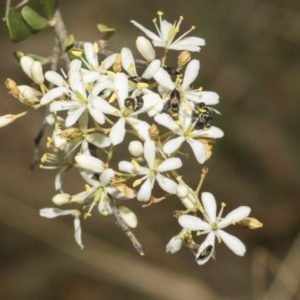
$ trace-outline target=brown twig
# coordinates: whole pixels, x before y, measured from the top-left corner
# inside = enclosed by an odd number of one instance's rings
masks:
[[[109,203],[116,219],[117,224],[121,227],[125,234],[128,236],[132,243],[135,248],[142,257],[144,254],[143,247],[129,228],[125,223],[120,214],[118,209],[115,204],[113,199],[110,198]]]

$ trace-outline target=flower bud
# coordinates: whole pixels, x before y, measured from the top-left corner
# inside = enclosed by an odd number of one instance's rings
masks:
[[[39,103],[39,102],[42,97],[43,96],[41,92],[29,86],[23,85],[19,85],[18,88],[20,92],[20,96],[19,99],[22,103],[26,104],[30,104]]]
[[[65,149],[67,144],[67,140],[66,139],[61,137],[60,134],[63,131],[59,128],[55,128],[57,129],[54,129],[52,136],[53,143],[56,148],[62,150],[64,150]]]
[[[130,209],[124,206],[119,206],[118,209],[121,216],[124,221],[129,227],[134,228],[136,227],[138,222],[137,217]]]
[[[131,141],[129,144],[128,149],[131,155],[135,157],[140,157],[142,156],[144,152],[143,145],[140,141]]]
[[[52,199],[53,203],[60,206],[61,205],[65,204],[70,203],[71,197],[70,195],[65,193],[63,193],[55,195]]]
[[[28,77],[32,79],[33,80],[31,73],[31,67],[34,62],[34,61],[31,57],[25,56],[23,56],[20,61],[20,64],[22,69]]]
[[[169,242],[166,246],[166,250],[167,254],[169,252],[173,254],[177,252],[181,249],[183,243],[181,238],[178,236],[174,236]]]
[[[0,127],[3,127],[13,122],[14,120],[15,122],[15,116],[11,114],[6,114],[8,115],[0,116]]]
[[[30,67],[31,77],[34,82],[39,85],[43,84],[44,80],[44,78],[42,66],[40,62],[38,61],[34,61]]]
[[[187,185],[183,183],[181,183],[177,185],[176,191],[176,195],[181,199],[186,198],[188,196],[189,192]]]
[[[155,56],[155,51],[153,47],[152,46],[151,42],[142,36],[141,36],[137,38],[136,42],[136,46],[141,55],[147,60],[150,61],[154,60],[156,55]]]
[[[5,80],[5,85],[9,94],[13,96],[15,98],[19,98],[20,92],[17,86],[16,82],[9,78],[7,78],[6,82]]]
[[[256,219],[254,218],[248,217],[239,222],[239,224],[245,227],[248,227],[250,229],[255,229],[263,227],[263,223],[262,223]]]

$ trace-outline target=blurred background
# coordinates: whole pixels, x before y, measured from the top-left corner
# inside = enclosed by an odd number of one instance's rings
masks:
[[[2,300],[41,299],[46,300],[111,299],[246,299],[299,299],[300,254],[299,222],[300,118],[300,1],[236,0],[219,1],[215,0],[126,0],[103,1],[88,0],[84,1],[61,1],[61,9],[69,34],[73,33],[78,41],[96,41],[99,37],[95,24],[102,23],[118,29],[116,35],[110,40],[109,49],[118,53],[123,46],[129,47],[136,55],[135,38],[143,34],[128,21],[133,19],[154,31],[152,20],[159,9],[164,12],[164,18],[171,23],[181,15],[185,17],[180,30],[184,33],[192,25],[196,26],[193,35],[205,38],[206,44],[199,53],[193,53],[192,57],[200,60],[201,70],[195,86],[202,85],[205,90],[218,92],[221,103],[216,107],[223,115],[214,117],[214,124],[225,132],[224,138],[217,141],[211,158],[206,165],[210,170],[205,180],[202,191],[213,192],[219,204],[225,201],[227,213],[242,204],[252,207],[252,215],[265,224],[261,230],[250,230],[233,225],[228,231],[241,239],[248,248],[244,258],[236,256],[224,245],[217,245],[217,261],[210,260],[205,266],[198,266],[187,248],[174,255],[165,253],[165,245],[180,229],[172,213],[183,206],[174,197],[144,209],[135,200],[127,205],[139,216],[139,226],[133,231],[145,248],[146,256],[140,257],[122,231],[115,225],[113,217],[105,218],[97,214],[82,223],[84,250],[80,250],[73,237],[73,220],[70,216],[50,220],[39,217],[38,209],[53,206],[51,200],[55,193],[53,181],[55,172],[36,168],[29,178],[28,173],[33,154],[33,141],[43,120],[44,111],[31,114],[0,130],[0,237],[0,292]],[[13,56],[15,50],[47,56],[51,54],[53,43],[53,34],[50,28],[23,42],[15,44],[10,41],[6,27],[3,23],[0,29],[1,50],[0,91],[0,115],[23,112],[23,106],[6,92],[4,82],[8,76],[20,84],[30,84],[29,80],[22,72]],[[183,179],[196,188],[201,167],[191,158],[183,162],[188,165]],[[75,174],[66,178],[65,189],[71,194],[83,190],[83,181]],[[118,155],[128,157],[127,149],[120,145],[116,150]],[[45,150],[45,137],[51,133],[48,129],[41,145],[41,155]],[[5,1],[0,2],[0,13],[4,17]],[[35,7],[36,1],[28,3]]]

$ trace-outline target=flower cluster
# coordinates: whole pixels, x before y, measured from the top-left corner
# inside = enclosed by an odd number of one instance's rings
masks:
[[[118,214],[127,226],[133,228],[137,226],[137,217],[128,207],[118,204],[131,199],[141,201],[145,207],[163,200],[173,195],[178,197],[186,210],[175,213],[182,229],[167,245],[167,252],[175,253],[184,245],[190,248],[195,256],[198,264],[204,264],[215,252],[215,236],[220,243],[221,239],[236,255],[244,255],[245,247],[241,241],[225,232],[223,228],[241,221],[248,217],[251,208],[241,206],[228,214],[225,218],[221,218],[222,208],[220,214],[216,217],[216,203],[212,194],[204,192],[200,202],[198,195],[202,182],[195,191],[186,184],[178,172],[184,169],[184,153],[180,150],[185,141],[189,144],[197,163],[202,164],[211,156],[213,145],[217,139],[223,137],[223,131],[212,125],[213,115],[220,113],[211,106],[219,102],[218,94],[192,86],[200,71],[200,63],[198,59],[191,59],[191,52],[198,52],[205,43],[200,37],[186,37],[193,28],[176,39],[174,38],[179,31],[183,18],[172,24],[161,18],[163,13],[159,12],[159,26],[154,18],[157,35],[135,21],[130,21],[145,33],[153,42],[140,35],[136,41],[137,49],[145,60],[138,65],[130,49],[123,47],[119,53],[110,55],[99,61],[99,44],[86,42],[76,58],[70,61],[69,69],[65,72],[46,71],[44,75],[41,63],[27,56],[23,56],[20,61],[22,69],[34,83],[34,87],[26,86],[19,86],[10,79],[6,83],[9,93],[29,107],[29,110],[19,115],[8,115],[0,117],[0,126],[4,126],[31,111],[45,106],[49,106],[49,114],[46,119],[49,125],[53,127],[52,137],[48,137],[47,146],[50,151],[42,156],[41,168],[58,170],[55,179],[55,189],[57,193],[53,198],[53,203],[58,206],[70,204],[77,205],[74,209],[43,208],[39,214],[47,219],[70,214],[74,217],[75,239],[79,246],[83,248],[80,221],[91,216],[97,207],[102,216]],[[63,186],[65,177],[72,168],[76,168],[84,182],[82,190],[72,195],[65,192]],[[124,159],[114,155],[116,147],[127,142],[127,136],[134,136],[128,147],[130,155]],[[166,66],[168,50],[179,50],[177,64],[171,63],[172,67]],[[194,242],[192,231],[209,235],[200,246]],[[164,195],[158,199],[152,194],[156,182]],[[161,57],[157,58],[153,46],[163,48]],[[202,218],[190,215],[189,212],[200,213]],[[45,78],[51,88],[46,87]],[[140,73],[141,65],[145,69]]]

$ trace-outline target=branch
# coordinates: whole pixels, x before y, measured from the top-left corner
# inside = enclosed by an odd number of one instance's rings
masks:
[[[120,214],[113,200],[110,197],[109,203],[113,212],[114,216],[115,216],[117,225],[119,225],[131,241],[133,245],[140,255],[143,256],[144,254],[143,247],[129,228],[125,223]]]

